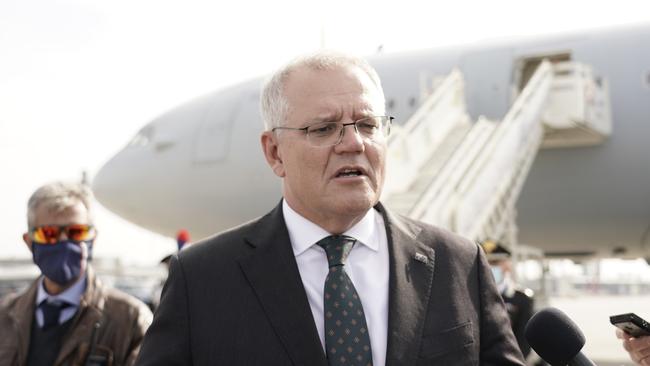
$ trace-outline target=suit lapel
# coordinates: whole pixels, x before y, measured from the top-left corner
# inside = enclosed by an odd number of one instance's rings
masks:
[[[270,322],[292,360],[295,365],[319,365],[326,366],[326,361],[305,291],[299,273],[284,220],[280,203],[271,213],[259,221],[251,234],[246,240],[255,250],[253,254],[240,260],[240,266],[259,300]]]
[[[421,228],[411,225],[388,213],[383,206],[376,206],[383,215],[386,223],[390,260],[388,334],[386,364],[388,366],[415,365],[422,337],[423,327],[428,307],[434,270],[435,251],[417,239]]]
[[[20,297],[10,311],[10,317],[14,320],[16,333],[14,336],[17,338],[17,342],[18,364],[25,364],[27,360],[32,323],[35,317],[35,304],[38,288],[40,281],[36,279],[30,286],[26,293]]]

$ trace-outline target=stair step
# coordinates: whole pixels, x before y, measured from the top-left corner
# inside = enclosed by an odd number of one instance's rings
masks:
[[[428,160],[422,167],[419,173],[407,191],[394,194],[387,198],[387,202],[391,208],[401,214],[407,215],[412,208],[418,201],[422,195],[433,182],[440,170],[451,156],[457,147],[471,128],[471,124],[459,124],[450,132],[444,142],[433,152]]]

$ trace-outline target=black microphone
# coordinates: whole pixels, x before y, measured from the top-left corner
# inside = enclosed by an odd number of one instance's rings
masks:
[[[558,309],[554,308],[546,308],[533,315],[527,324],[525,330],[525,336],[529,344],[541,358],[553,366],[596,366],[593,362],[580,352],[585,343],[585,337],[578,327],[568,316]]]

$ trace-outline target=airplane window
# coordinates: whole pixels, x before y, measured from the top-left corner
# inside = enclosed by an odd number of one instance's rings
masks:
[[[387,102],[387,109],[392,110],[395,106],[395,100],[392,98],[390,98]]]
[[[154,129],[150,126],[146,126],[137,133],[134,137],[128,144],[127,146],[144,146],[148,145],[151,141],[153,136]]]
[[[650,88],[650,71],[648,71],[645,76],[645,86],[648,88]]]
[[[413,107],[413,105],[414,107],[416,103],[416,99],[415,97],[411,97],[410,99],[409,97],[409,106]]]
[[[600,88],[602,88],[602,78],[600,76],[596,76],[598,77],[595,77],[595,81],[596,85]]]

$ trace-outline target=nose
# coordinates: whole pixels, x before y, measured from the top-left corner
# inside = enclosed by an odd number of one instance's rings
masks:
[[[339,139],[339,143],[335,146],[336,150],[341,152],[352,151],[364,151],[364,145],[363,136],[359,132],[355,123],[350,123],[348,124],[344,124],[341,130],[341,134]],[[351,127],[354,131],[346,134],[346,128]]]

